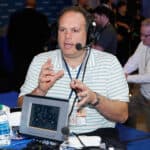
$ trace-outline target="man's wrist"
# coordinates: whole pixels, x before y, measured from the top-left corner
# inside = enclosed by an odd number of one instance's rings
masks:
[[[99,104],[100,104],[100,101],[99,94],[95,92],[96,98],[93,103],[90,104],[95,107]]]
[[[46,94],[47,93],[40,88],[39,87],[35,88],[35,90],[33,92],[33,94],[42,95],[40,96],[45,96]]]

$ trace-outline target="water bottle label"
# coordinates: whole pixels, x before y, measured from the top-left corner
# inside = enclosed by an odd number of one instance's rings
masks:
[[[10,134],[10,130],[8,121],[6,121],[1,123],[0,124],[0,135],[9,134]]]
[[[11,143],[10,134],[10,128],[7,115],[4,111],[0,111],[0,148],[2,146],[9,145]]]

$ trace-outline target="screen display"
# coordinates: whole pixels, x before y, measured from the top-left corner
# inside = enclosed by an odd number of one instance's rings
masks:
[[[58,122],[58,118],[60,110],[60,108],[55,106],[50,106],[38,104],[32,104],[31,111],[31,115],[29,123],[29,126],[45,129],[52,130],[56,131],[57,129]]]

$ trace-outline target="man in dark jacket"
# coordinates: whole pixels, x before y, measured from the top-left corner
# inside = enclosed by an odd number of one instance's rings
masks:
[[[44,47],[48,41],[50,32],[49,30],[48,21],[47,17],[43,14],[39,12],[35,9],[36,5],[36,0],[26,0],[26,6],[23,10],[17,11],[10,16],[10,21],[8,27],[8,35],[7,33],[8,38],[8,42],[10,51],[11,51],[14,63],[14,86],[17,91],[22,84],[25,78],[26,73],[29,65],[33,57],[34,56],[44,50]]]
[[[103,51],[108,52],[112,54],[116,55],[117,43],[117,34],[115,29],[113,25],[113,19],[111,18],[115,17],[112,15],[114,15],[111,9],[105,6],[97,6],[93,11],[94,18],[96,23],[95,39],[95,43],[93,44],[93,48]]]

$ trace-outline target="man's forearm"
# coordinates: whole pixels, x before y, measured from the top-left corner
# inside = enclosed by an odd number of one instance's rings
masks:
[[[34,89],[30,94],[34,95],[45,96],[47,92],[44,91],[37,87],[37,88]],[[23,97],[25,96],[20,96],[18,99],[18,106],[21,107],[23,103]]]
[[[138,84],[143,83],[150,83],[150,74],[146,74],[142,75],[138,74],[133,74],[135,75],[128,75],[127,77],[127,81],[131,83],[140,83]]]
[[[118,122],[122,122],[121,123],[126,121],[128,117],[128,106],[127,102],[123,102],[118,100],[110,100],[103,96],[99,95],[100,102],[99,103],[95,108],[107,118],[114,121]]]

